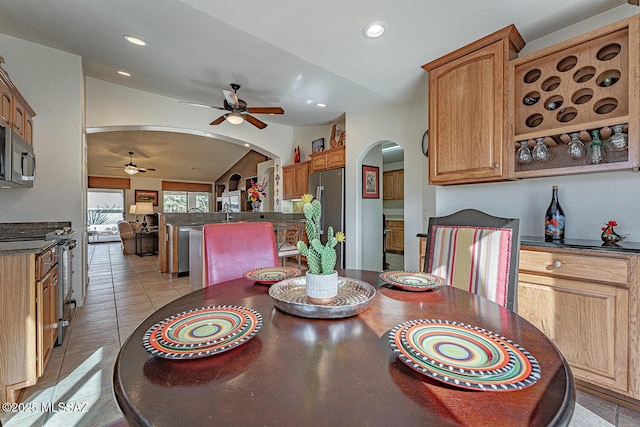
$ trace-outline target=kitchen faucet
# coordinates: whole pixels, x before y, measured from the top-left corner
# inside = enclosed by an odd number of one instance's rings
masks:
[[[233,220],[233,216],[230,216],[229,204],[224,202],[222,212],[224,212],[226,213],[226,217],[225,221],[229,223],[232,218]]]

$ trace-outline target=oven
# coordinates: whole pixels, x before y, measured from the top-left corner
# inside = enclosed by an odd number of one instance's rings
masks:
[[[74,255],[73,251],[76,247],[75,232],[69,229],[64,229],[48,233],[44,236],[46,240],[56,240],[59,252],[58,269],[59,291],[57,312],[58,310],[58,328],[56,345],[61,345],[68,330],[69,324],[75,313],[76,307],[76,302],[73,296],[72,278],[73,276],[73,259]]]

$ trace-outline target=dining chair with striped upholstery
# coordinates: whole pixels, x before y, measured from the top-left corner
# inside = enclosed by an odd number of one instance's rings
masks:
[[[426,272],[443,277],[448,285],[457,287],[487,298],[513,311],[517,311],[517,282],[520,240],[519,233],[519,219],[496,217],[474,209],[465,209],[446,216],[429,218],[427,245],[427,254],[424,268]]]

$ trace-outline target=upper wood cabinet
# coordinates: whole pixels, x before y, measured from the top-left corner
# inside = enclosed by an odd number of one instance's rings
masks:
[[[511,25],[434,61],[424,65],[423,69],[429,73],[429,183],[434,184],[451,184],[509,179],[513,168],[513,150],[507,150],[507,142],[511,140],[512,131],[507,117],[509,93],[507,86],[508,60],[515,58],[525,43],[515,27]]]
[[[308,193],[308,180],[310,161],[299,163],[282,167],[283,181],[283,199],[286,200],[300,198],[302,194]]]
[[[383,174],[383,200],[404,200],[404,169],[399,169],[401,170],[385,171]]]
[[[310,171],[312,172],[330,169],[340,168],[345,166],[345,146],[343,145],[337,147],[325,150],[318,153],[314,153],[309,155],[311,158],[311,164]]]
[[[514,60],[510,67],[510,79],[513,83],[513,121],[514,135],[509,145],[510,155],[516,160],[518,147],[523,143],[533,147],[539,137],[548,146],[552,154],[551,160],[545,162],[515,163],[514,178],[522,178],[627,169],[636,169],[640,164],[638,151],[640,103],[639,81],[640,67],[640,16],[636,15]],[[571,134],[576,133],[587,148],[591,141],[591,132],[598,129],[601,133],[601,141],[606,145],[612,126],[621,125],[628,136],[628,148],[620,150],[606,150],[607,158],[604,163],[588,164],[586,157],[572,158],[568,153],[568,144],[571,140]]]
[[[11,81],[7,73],[0,66],[0,94],[1,98],[0,111],[0,124],[11,127],[32,145],[33,133],[33,126],[32,121],[35,113]]]

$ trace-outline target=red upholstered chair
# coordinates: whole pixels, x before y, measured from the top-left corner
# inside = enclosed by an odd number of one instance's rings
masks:
[[[203,250],[205,277],[205,285],[210,286],[222,282],[243,277],[244,272],[251,269],[263,267],[276,267],[278,263],[278,257],[276,248],[274,228],[270,222],[238,222],[236,223],[226,223],[206,224],[203,228]]]

